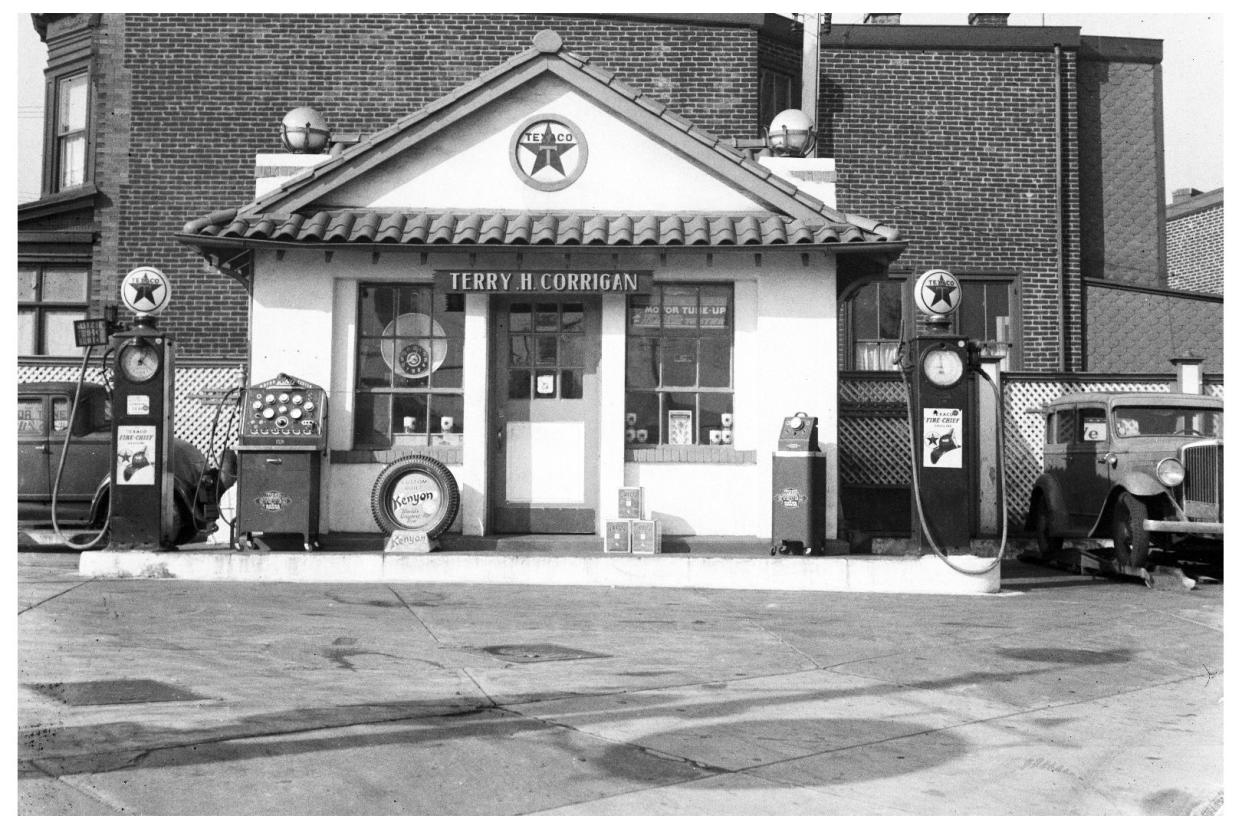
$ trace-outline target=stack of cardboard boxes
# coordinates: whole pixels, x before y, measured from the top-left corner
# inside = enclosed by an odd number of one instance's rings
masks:
[[[643,488],[639,487],[623,487],[619,489],[618,510],[618,520],[608,521],[606,527],[605,552],[613,553],[656,554],[661,552],[661,540],[660,525],[658,521],[646,519]]]

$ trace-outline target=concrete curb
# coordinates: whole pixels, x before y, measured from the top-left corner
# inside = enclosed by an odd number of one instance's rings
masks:
[[[168,578],[209,581],[334,582],[409,582],[650,587],[935,594],[992,594],[1000,591],[1000,567],[975,575],[960,574],[935,556],[725,557],[668,555],[636,556],[465,555],[446,553],[423,555],[352,552],[281,553],[108,551],[83,551],[79,563],[80,575],[93,578]],[[966,570],[982,570],[989,561],[973,556],[952,556],[949,561]]]

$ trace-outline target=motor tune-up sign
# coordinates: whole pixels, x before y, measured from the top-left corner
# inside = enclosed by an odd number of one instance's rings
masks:
[[[957,408],[923,408],[923,415],[923,468],[945,468],[962,469],[963,411]]]

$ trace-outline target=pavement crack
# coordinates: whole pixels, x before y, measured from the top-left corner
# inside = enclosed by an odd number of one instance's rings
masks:
[[[433,641],[439,646],[443,644],[439,638],[421,618],[412,606],[408,603],[404,599],[397,590],[390,585],[386,585],[401,604],[414,618]]]
[[[86,580],[75,584],[59,592],[25,608],[19,609],[18,614],[19,616],[30,610],[34,609],[65,595],[70,592],[86,584],[90,584],[95,580]]]

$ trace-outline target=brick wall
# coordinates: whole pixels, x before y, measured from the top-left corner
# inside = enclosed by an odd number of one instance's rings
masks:
[[[1223,295],[1224,222],[1223,195],[1220,200],[1203,209],[1177,216],[1171,206],[1166,226],[1168,281],[1170,289]]]
[[[836,157],[840,208],[897,224],[911,244],[898,262],[917,274],[932,266],[973,273],[1019,274],[1021,282],[1023,368],[1030,370],[1060,369],[1058,275],[1055,63],[1053,52],[932,48],[858,48],[829,43],[821,52],[820,155]],[[1061,255],[1065,285],[1078,284],[1077,178],[1075,63],[1071,55],[1062,54],[1062,217],[1066,232]],[[1081,315],[1076,291],[1068,291],[1066,305],[1071,364],[1077,363]]]
[[[542,28],[556,29],[569,49],[619,73],[629,84],[665,102],[704,129],[725,137],[755,135],[758,33],[753,28],[691,25],[553,15],[288,15],[134,14],[105,16],[100,72],[119,92],[99,113],[107,127],[99,185],[108,197],[103,236],[116,250],[100,250],[101,290],[115,297],[115,279],[138,264],[156,265],[169,274],[176,296],[163,322],[190,354],[239,355],[246,352],[246,298],[239,284],[207,270],[195,253],[171,239],[188,219],[246,203],[252,196],[254,154],[279,151],[279,123],[286,111],[304,104],[320,110],[336,131],[371,133],[386,127],[530,46],[532,36]],[[132,91],[127,114],[123,88]]]

